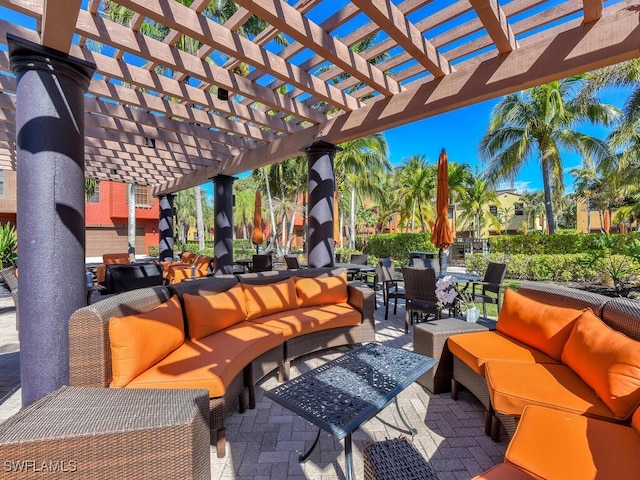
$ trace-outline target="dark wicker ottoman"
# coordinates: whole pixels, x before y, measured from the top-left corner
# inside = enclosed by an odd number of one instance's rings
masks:
[[[372,443],[366,446],[363,451],[364,467],[364,480],[437,480],[438,477],[424,458],[412,444],[403,437]]]
[[[435,366],[416,381],[433,393],[441,393],[450,391],[453,371],[453,357],[447,346],[448,337],[455,334],[489,330],[490,328],[480,323],[473,323],[455,318],[449,318],[423,323],[415,324],[414,331],[413,348],[414,352],[434,358],[437,362]]]
[[[210,436],[208,424],[208,390],[117,389],[62,387],[24,409],[0,425],[0,459],[3,479],[61,478],[80,479],[210,479]]]

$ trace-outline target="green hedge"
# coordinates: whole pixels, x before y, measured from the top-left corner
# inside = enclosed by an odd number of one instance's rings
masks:
[[[506,277],[511,279],[561,282],[566,281],[595,281],[618,286],[637,279],[640,274],[640,262],[632,256],[613,254],[595,258],[587,254],[532,255],[516,254],[509,255],[492,253],[487,255],[478,254],[466,256],[465,265],[467,272],[478,275],[483,276],[489,262],[507,263]]]
[[[429,234],[395,233],[397,234],[380,234],[368,236],[356,237],[356,246],[362,250],[362,251],[378,258],[392,257],[396,260],[404,261],[408,261],[409,253],[413,251],[437,251],[436,247],[431,243]]]
[[[490,249],[492,253],[513,254],[577,254],[600,249],[604,234],[580,234],[566,233],[557,235],[511,235],[491,236],[490,241]],[[623,249],[628,244],[640,239],[640,232],[635,232],[628,234],[615,234],[606,236],[616,249]]]

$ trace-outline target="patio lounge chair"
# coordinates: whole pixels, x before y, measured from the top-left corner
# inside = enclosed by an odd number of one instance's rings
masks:
[[[507,264],[489,262],[486,272],[482,281],[478,282],[470,282],[465,289],[471,288],[470,293],[473,302],[482,303],[483,309],[483,317],[487,316],[486,303],[496,304],[498,309],[498,313],[500,312],[502,299],[500,293],[505,276],[507,267]]]
[[[436,285],[436,279],[435,270],[430,268],[402,267],[402,271],[405,288],[405,299],[406,303],[405,320],[405,333],[408,333],[409,323],[413,324],[413,320],[414,314],[425,314],[427,318],[431,315],[438,319],[439,312],[437,308],[437,298],[435,293]]]
[[[253,255],[253,259],[252,266],[249,270],[254,273],[259,272],[269,271],[273,270],[273,263],[271,254],[256,254],[258,255]]]
[[[381,283],[383,294],[383,302],[385,306],[385,320],[387,320],[390,300],[394,298],[394,316],[397,312],[397,305],[398,299],[405,299],[405,289],[399,286],[400,279],[399,281],[391,258],[384,258],[379,260],[376,272],[377,282]]]

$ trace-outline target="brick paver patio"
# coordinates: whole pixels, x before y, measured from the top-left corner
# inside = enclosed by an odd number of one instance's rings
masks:
[[[212,479],[231,480],[299,480],[333,480],[345,478],[343,445],[330,435],[322,432],[319,444],[305,464],[299,464],[297,456],[311,445],[317,432],[316,428],[265,397],[262,392],[277,385],[275,375],[268,375],[256,389],[256,408],[243,414],[235,413],[227,420],[228,455],[221,459],[216,458],[215,447],[211,448]],[[484,414],[482,405],[468,392],[462,392],[459,402],[452,401],[449,393],[431,394],[415,382],[398,396],[398,403],[405,416],[419,430],[412,443],[428,459],[441,480],[466,480],[502,461],[508,440],[505,435],[498,445],[484,434]],[[12,299],[3,292],[0,298],[0,422],[17,412],[21,405],[19,386],[18,336],[15,327],[15,312]],[[353,434],[355,471],[358,478],[363,477],[362,449],[369,442],[405,435],[395,404],[391,403],[382,413]],[[385,321],[381,297],[378,292],[378,308],[376,312],[377,341],[392,346],[412,350],[412,333],[404,335],[404,302],[400,301],[397,315],[390,314],[389,320]],[[333,350],[320,354],[314,354],[297,359],[292,365],[291,376],[316,366],[340,354],[342,350]]]

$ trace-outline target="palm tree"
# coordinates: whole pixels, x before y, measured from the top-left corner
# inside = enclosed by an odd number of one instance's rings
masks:
[[[411,223],[411,231],[415,233],[415,219],[418,218],[423,232],[427,231],[426,225],[427,220],[435,218],[434,205],[432,201],[435,192],[437,179],[437,173],[434,165],[429,165],[424,155],[413,155],[403,161],[400,178],[401,184],[399,193],[404,200],[402,216],[409,219]]]
[[[498,203],[497,195],[489,182],[478,175],[474,175],[469,178],[465,189],[460,196],[461,208],[461,213],[459,217],[464,224],[471,230],[472,236],[476,235],[479,239],[481,236],[481,230],[490,220],[493,224],[499,220],[489,212],[487,206],[492,203]]]
[[[577,99],[573,97],[575,89],[583,83],[584,75],[563,79],[505,96],[494,109],[485,135],[481,141],[479,149],[480,155],[488,164],[486,172],[487,178],[492,182],[504,179],[513,181],[523,166],[536,154],[541,167],[546,215],[550,234],[555,232],[553,196],[559,201],[564,191],[562,158],[560,152],[564,149],[580,153],[585,159],[598,163],[609,156],[609,151],[606,143],[573,129],[583,122],[608,126],[617,118],[618,111],[613,106],[602,104],[594,96],[584,95]]]
[[[349,247],[354,249],[356,232],[356,192],[360,197],[360,201],[364,201],[365,199],[382,195],[380,188],[380,178],[383,173],[389,171],[391,167],[388,158],[388,145],[383,133],[378,133],[340,144],[341,149],[335,154],[335,161],[336,183],[342,183],[349,188],[350,200],[350,226]]]

